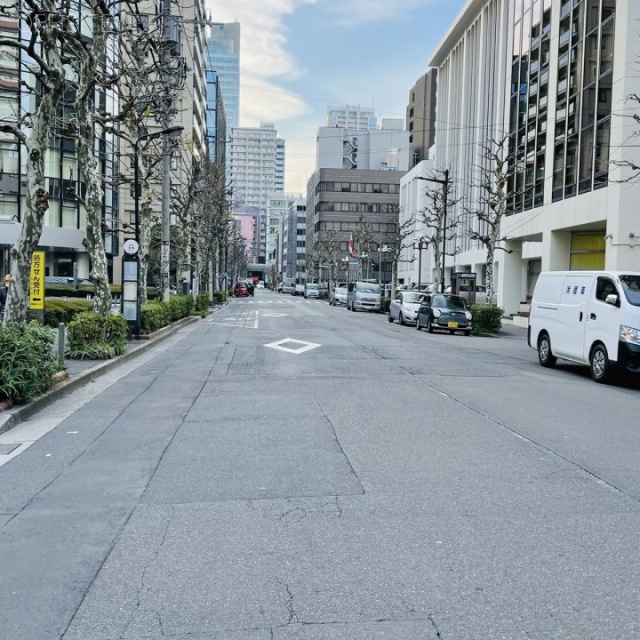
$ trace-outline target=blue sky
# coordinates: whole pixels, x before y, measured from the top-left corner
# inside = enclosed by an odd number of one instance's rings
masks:
[[[285,138],[287,147],[286,191],[305,193],[307,181],[314,169],[316,132],[324,121],[327,106],[345,104],[375,107],[380,117],[404,118],[409,90],[420,75],[426,71],[430,56],[468,0],[233,0],[208,0],[213,21],[227,22],[238,20],[241,24],[240,126],[258,126],[261,120],[275,123],[279,136]]]

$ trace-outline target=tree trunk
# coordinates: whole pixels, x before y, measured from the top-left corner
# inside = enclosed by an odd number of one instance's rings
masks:
[[[111,293],[108,278],[107,261],[102,227],[103,223],[102,208],[103,196],[102,183],[94,151],[94,132],[93,121],[89,108],[89,104],[77,104],[76,108],[79,125],[79,134],[77,142],[79,173],[86,187],[85,205],[86,209],[86,237],[83,243],[89,254],[92,269],[89,276],[95,287],[95,293],[93,301],[93,311],[103,316],[109,315],[111,308]]]
[[[29,304],[29,285],[32,255],[39,245],[43,227],[44,216],[49,207],[49,195],[46,189],[44,154],[50,145],[52,126],[55,115],[55,96],[48,90],[41,97],[37,112],[34,117],[31,137],[27,145],[26,188],[26,205],[20,235],[11,250],[11,271],[13,280],[8,293],[3,322],[7,325],[26,322]]]

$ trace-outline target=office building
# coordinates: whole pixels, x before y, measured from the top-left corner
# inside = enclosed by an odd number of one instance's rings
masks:
[[[79,194],[86,194],[86,185],[80,178],[75,140],[62,135],[60,126],[55,132],[45,158],[45,174],[48,193],[48,208],[44,216],[39,248],[45,252],[45,275],[88,278],[90,269],[89,256],[83,244],[86,237],[86,211]],[[0,132],[0,269],[4,274],[10,271],[10,250],[19,236],[26,209],[26,186],[27,150],[10,132]],[[0,63],[0,116],[5,123],[19,124],[20,116],[34,111],[36,96],[27,89],[36,82],[27,70],[33,63],[26,52],[30,33],[26,27],[21,30],[19,22],[6,16],[0,22],[0,37],[13,41],[21,39],[25,49],[16,57],[11,46],[4,46]],[[110,279],[113,273],[113,260],[119,249],[117,232],[119,200],[116,176],[118,164],[118,138],[111,132],[96,125],[95,134],[95,145],[98,169],[103,177],[102,186],[104,194],[102,212],[105,229],[104,240]],[[108,112],[114,112],[117,104],[117,94],[115,89],[96,88],[95,103]],[[78,5],[76,17],[89,43],[91,36],[89,27],[93,19],[86,5]],[[112,64],[115,58],[114,50],[106,51],[104,64]],[[72,103],[60,107],[68,117],[73,111]]]
[[[229,153],[229,167],[234,193],[234,201],[240,204],[257,208],[260,212],[258,262],[265,264],[267,252],[267,215],[269,200],[278,189],[284,186],[284,141],[277,138],[277,134],[274,124],[262,122],[259,128],[236,128],[232,130],[232,138]]]
[[[378,120],[374,109],[350,105],[328,107],[325,120],[325,126],[355,129],[359,130],[376,129],[378,125]]]
[[[409,133],[402,128],[396,129],[366,129],[327,127],[322,127],[318,129],[316,149],[316,167],[321,168],[405,171],[408,167],[410,156]]]
[[[293,204],[300,201],[303,197],[299,194],[288,194],[279,192],[274,194],[269,200],[268,207],[267,257],[266,260],[266,265],[279,265],[281,254],[281,235],[282,221],[288,214]]]
[[[312,249],[321,245],[325,239],[330,238],[337,240],[337,255],[332,258],[339,262],[350,254],[349,241],[359,233],[359,226],[365,222],[370,239],[365,245],[353,247],[357,254],[367,253],[371,272],[380,275],[385,283],[391,280],[391,265],[379,250],[393,239],[393,233],[397,228],[400,181],[405,171],[320,168],[314,172],[308,183],[307,200],[307,222],[306,247]],[[384,264],[378,263],[382,255]]]
[[[640,3],[633,0],[488,0],[468,3],[431,58],[431,65],[438,70],[437,126],[435,141],[435,167],[450,167],[458,202],[451,212],[460,222],[457,235],[447,249],[455,255],[455,269],[476,272],[483,281],[486,252],[467,232],[478,221],[468,212],[481,205],[482,192],[478,187],[478,166],[490,167],[480,152],[483,145],[505,142],[504,147],[508,154],[507,213],[500,230],[503,251],[497,251],[494,268],[498,305],[514,314],[529,300],[539,271],[574,269],[639,269],[640,233],[636,211],[640,185],[624,183],[630,174],[624,164],[638,164],[637,139],[634,123],[639,104],[626,98],[640,94],[637,52],[637,28],[640,18]]]
[[[409,92],[409,100],[406,111],[406,126],[410,136],[409,141],[411,148],[411,167],[429,158],[429,152],[435,141],[436,119],[436,103],[437,69],[431,69],[421,76]]]
[[[240,42],[241,28],[239,22],[232,23],[214,23],[210,25],[210,32],[206,40],[207,54],[207,70],[215,71],[219,80],[222,99],[225,110],[228,131],[239,126],[240,93],[239,89],[240,77]]]
[[[290,203],[288,213],[281,219],[281,233],[282,241],[280,278],[295,278],[297,283],[306,282],[306,230],[307,226],[306,213],[306,201],[303,197]]]

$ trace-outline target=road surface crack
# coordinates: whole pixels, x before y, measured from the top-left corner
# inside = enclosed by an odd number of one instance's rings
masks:
[[[288,620],[286,624],[289,625],[295,623],[299,623],[298,615],[296,614],[294,606],[294,597],[288,584],[278,579],[278,583],[286,589],[287,595],[287,599],[286,606],[289,616]]]
[[[428,619],[432,625],[436,633],[436,637],[440,639],[442,638],[438,625],[435,620],[433,614],[428,615]]]

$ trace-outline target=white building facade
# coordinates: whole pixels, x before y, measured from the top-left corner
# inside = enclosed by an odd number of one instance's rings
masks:
[[[234,200],[241,205],[255,207],[260,210],[260,236],[258,254],[258,261],[263,264],[266,262],[267,248],[267,214],[270,197],[284,186],[284,159],[285,145],[284,140],[278,139],[275,127],[272,123],[261,123],[259,128],[232,128],[232,139],[228,156],[230,175],[234,192]]]
[[[621,164],[638,161],[632,115],[640,111],[640,106],[626,98],[640,92],[638,22],[640,18],[640,3],[634,0],[470,0],[432,57],[431,66],[438,68],[437,119],[435,146],[435,169],[449,168],[457,202],[450,213],[458,223],[457,232],[447,247],[455,270],[477,272],[479,283],[484,280],[485,249],[471,238],[469,230],[478,224],[472,212],[481,206],[478,166],[484,164],[482,147],[502,140],[510,158],[507,191],[507,215],[501,227],[502,249],[496,253],[494,269],[498,305],[510,313],[517,313],[529,299],[539,271],[567,269],[640,269],[640,224],[633,203],[640,198],[640,186],[625,181],[629,174]]]
[[[410,153],[409,132],[399,129],[379,129],[361,130],[354,128],[328,127],[320,127],[317,134],[316,157],[316,168],[333,169],[385,170],[406,171],[409,165]]]
[[[372,129],[376,129],[378,125],[378,119],[374,109],[350,105],[328,107],[325,119],[325,125],[328,127],[335,127],[357,129],[361,130]]]

